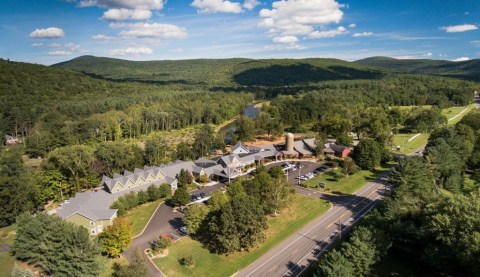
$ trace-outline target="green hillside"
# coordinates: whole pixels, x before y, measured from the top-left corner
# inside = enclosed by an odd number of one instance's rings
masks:
[[[460,62],[456,62],[441,60],[417,59],[397,59],[386,57],[372,57],[356,61],[355,63],[367,66],[375,67],[381,69],[386,69],[404,73],[411,73],[435,75],[449,77],[457,78],[476,81],[480,81],[480,61],[478,59]]]
[[[142,115],[144,127],[137,127],[137,133],[148,133],[154,130],[163,130],[178,129],[201,123],[220,123],[237,115],[242,108],[253,100],[253,95],[245,93],[227,94],[194,87],[183,88],[175,85],[144,84],[136,82],[114,82],[91,77],[82,73],[63,68],[0,60],[0,135],[16,133],[28,136],[33,132],[40,133],[39,126],[49,126],[43,130],[63,130],[77,136],[71,140],[85,140],[82,136],[91,135],[91,130],[111,129],[112,127],[101,127],[90,124],[93,120],[103,126],[109,126],[108,121],[126,123]],[[58,145],[71,143],[68,141],[53,142]],[[128,134],[127,129],[123,133]]]
[[[52,66],[61,67],[96,75],[110,79],[131,81],[152,82],[162,84],[183,84],[217,86],[258,86],[299,85],[334,80],[375,79],[383,77],[383,73],[376,69],[353,63],[334,59],[268,59],[264,60],[242,59],[209,59],[162,61],[130,61],[117,59],[88,56],[84,56]]]

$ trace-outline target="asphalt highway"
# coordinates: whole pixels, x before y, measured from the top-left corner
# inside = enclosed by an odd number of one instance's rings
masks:
[[[316,193],[299,187],[296,188],[299,193],[306,194],[327,200],[333,203],[333,207],[323,215],[315,219],[305,227],[295,234],[242,270],[235,275],[244,277],[251,276],[298,276],[314,261],[323,253],[355,223],[366,214],[380,201],[389,193],[390,188],[385,185],[387,178],[386,174],[379,177],[374,181],[370,182],[352,196],[335,196]]]

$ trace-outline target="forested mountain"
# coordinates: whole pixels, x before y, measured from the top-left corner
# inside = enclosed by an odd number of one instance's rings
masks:
[[[195,87],[181,87],[174,85],[143,84],[130,82],[124,83],[113,82],[90,77],[84,74],[61,68],[54,68],[38,65],[0,60],[0,133],[5,134],[17,133],[29,137],[29,147],[33,147],[36,154],[42,155],[57,147],[72,144],[77,142],[117,140],[123,137],[132,138],[158,130],[171,130],[204,123],[218,124],[238,114],[244,106],[253,101],[253,95],[245,93],[228,94],[220,92],[213,92]]]
[[[397,72],[408,73],[425,74],[434,75],[457,78],[476,81],[480,81],[480,60],[476,59],[467,61],[456,62],[441,60],[417,59],[397,59],[386,57],[372,57],[356,61],[355,63],[363,65],[376,67],[378,68],[392,70]]]
[[[383,77],[383,73],[378,70],[364,66],[336,59],[264,59],[258,60],[237,58],[233,59],[208,59],[161,61],[130,61],[117,59],[88,56],[82,56],[69,61],[53,65],[55,67],[62,67],[78,71],[101,76],[105,78],[117,80],[131,80],[164,84],[184,84],[218,86],[253,86],[302,85],[324,81],[363,79],[375,79]]]

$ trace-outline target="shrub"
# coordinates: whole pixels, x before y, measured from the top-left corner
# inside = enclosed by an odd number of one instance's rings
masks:
[[[184,266],[189,267],[193,266],[195,264],[194,261],[193,256],[189,255],[184,257],[183,256],[180,260],[179,258],[179,263]]]

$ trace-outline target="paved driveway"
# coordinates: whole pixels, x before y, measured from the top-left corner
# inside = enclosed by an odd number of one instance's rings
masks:
[[[132,245],[123,253],[128,259],[136,247],[142,254],[145,249],[150,248],[152,243],[161,235],[167,233],[179,238],[183,236],[181,232],[179,232],[179,228],[184,225],[182,219],[184,216],[181,212],[176,212],[172,206],[162,203],[156,210],[143,233],[137,237],[133,239]],[[218,184],[216,185],[210,186],[197,190],[191,192],[193,193],[202,193],[208,194],[219,189],[225,185],[223,184]],[[147,263],[149,276],[165,276],[159,272],[154,264],[145,256]]]
[[[7,244],[0,244],[0,253],[5,252],[9,252],[10,250],[10,246]]]

